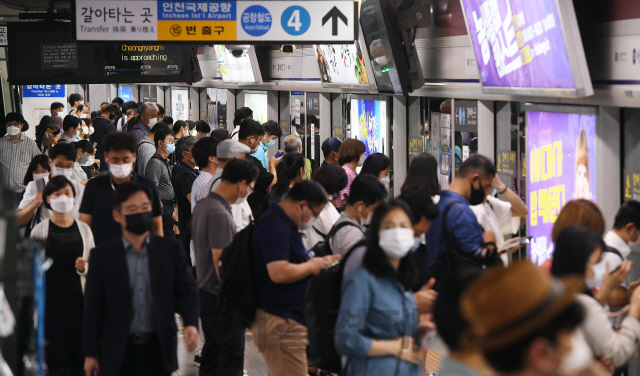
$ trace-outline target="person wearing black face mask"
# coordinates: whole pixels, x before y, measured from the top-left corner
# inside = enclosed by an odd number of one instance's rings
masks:
[[[440,214],[436,220],[432,222],[430,229],[426,235],[426,244],[428,244],[428,266],[431,267],[439,254],[453,244],[472,255],[479,256],[486,255],[495,250],[496,235],[490,230],[483,230],[469,206],[481,204],[491,191],[492,181],[496,173],[493,162],[484,156],[474,155],[462,163],[454,179],[447,190],[441,191],[438,206]]]
[[[112,197],[113,219],[122,226],[122,236],[104,243],[93,249],[90,255],[85,293],[84,332],[85,373],[108,375],[169,375],[178,368],[175,317],[175,311],[182,316],[184,323],[184,340],[188,351],[195,350],[198,340],[198,291],[180,242],[172,237],[163,238],[150,233],[154,221],[149,188],[137,182],[126,182],[117,187]]]

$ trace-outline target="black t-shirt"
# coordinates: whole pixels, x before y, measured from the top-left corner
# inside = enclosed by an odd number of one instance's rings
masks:
[[[191,217],[191,204],[186,196],[191,193],[193,183],[198,175],[194,169],[183,163],[181,163],[173,169],[172,183],[174,188],[175,196],[178,207],[178,226],[181,234],[187,230]]]
[[[87,182],[79,212],[92,215],[92,229],[96,246],[108,241],[118,238],[122,235],[121,225],[113,220],[111,201],[112,195],[117,184],[113,182],[110,173],[91,179]],[[145,177],[140,176],[134,173],[132,179],[148,187],[152,194],[151,198],[153,215],[155,217],[162,215],[162,207],[156,185],[152,181]]]

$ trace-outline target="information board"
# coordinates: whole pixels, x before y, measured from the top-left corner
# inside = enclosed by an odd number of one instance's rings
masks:
[[[596,114],[563,113],[527,111],[527,176],[527,184],[529,215],[529,235],[533,237],[529,247],[530,257],[532,261],[540,265],[552,256],[554,250],[551,235],[554,224],[565,203],[576,198],[596,201]]]
[[[138,41],[190,41],[241,42],[245,43],[268,42],[280,43],[309,42],[345,43],[355,41],[357,34],[357,3],[349,0],[300,2],[286,1],[174,1],[115,0],[106,2],[98,0],[76,0],[76,30],[77,40],[95,41],[99,40]]]
[[[41,54],[41,69],[78,69],[78,64],[77,43],[62,43],[60,44],[40,44]]]
[[[556,92],[557,96],[576,96],[589,95],[593,93],[573,6],[570,0],[461,0],[483,87],[486,92],[506,92],[504,91],[492,91],[491,88],[528,89],[548,89],[533,91],[519,91],[524,94],[555,95],[550,89],[563,89]]]

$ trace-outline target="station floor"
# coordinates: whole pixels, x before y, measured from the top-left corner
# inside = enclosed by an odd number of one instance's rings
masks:
[[[253,340],[250,333],[244,336],[246,341],[245,348],[245,358],[244,367],[246,372],[245,375],[252,376],[268,376],[267,368],[263,358]],[[198,368],[194,362],[195,352],[187,352],[182,335],[181,330],[178,335],[178,355],[179,367],[178,371],[174,372],[172,376],[198,376]],[[179,328],[182,327],[179,319],[177,318]]]

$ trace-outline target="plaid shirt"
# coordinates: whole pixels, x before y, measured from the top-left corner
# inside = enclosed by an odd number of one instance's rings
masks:
[[[20,193],[24,191],[25,187],[23,181],[28,169],[28,167],[33,157],[41,153],[34,140],[30,138],[21,132],[21,137],[15,144],[8,134],[0,139],[0,183],[8,188],[12,191]]]

